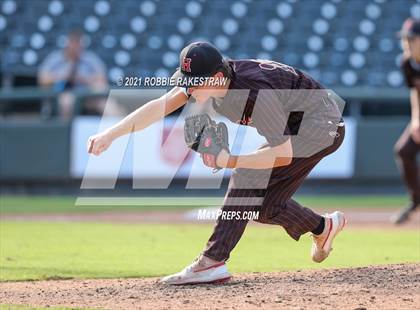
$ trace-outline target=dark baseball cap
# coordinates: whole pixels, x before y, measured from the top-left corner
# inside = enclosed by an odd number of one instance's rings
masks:
[[[179,58],[179,62],[180,64],[176,71],[171,77],[174,79],[189,77],[209,77],[214,75],[224,64],[223,57],[216,47],[207,42],[193,42],[185,47],[181,52]],[[185,86],[194,86],[192,85],[182,85]]]
[[[420,20],[415,19],[411,18],[408,18],[403,24],[402,28],[400,32],[398,32],[398,37],[411,38],[416,36],[420,36]]]

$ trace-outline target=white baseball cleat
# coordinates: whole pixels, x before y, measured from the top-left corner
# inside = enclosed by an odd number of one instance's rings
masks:
[[[172,275],[167,276],[161,279],[160,283],[171,285],[203,284],[205,283],[212,284],[220,284],[228,281],[231,277],[231,275],[228,271],[225,262],[215,262],[203,256],[198,257],[192,264],[183,269],[182,271]]]
[[[312,256],[312,260],[319,263],[325,260],[328,256],[332,249],[332,243],[334,239],[337,235],[344,227],[347,222],[343,213],[339,211],[336,211],[330,214],[327,214],[324,216],[325,220],[325,224],[324,231],[319,235],[312,234],[313,243],[311,252]]]

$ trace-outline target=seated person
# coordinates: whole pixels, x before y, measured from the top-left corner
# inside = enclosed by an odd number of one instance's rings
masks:
[[[72,31],[68,36],[66,45],[64,49],[51,52],[42,63],[39,69],[38,76],[38,81],[41,86],[46,87],[52,87],[57,91],[61,92],[58,99],[60,116],[65,119],[69,119],[74,113],[75,98],[71,91],[77,89],[81,89],[85,88],[97,91],[106,91],[108,87],[108,83],[106,77],[106,69],[104,64],[98,56],[92,52],[84,49],[82,45],[82,33],[79,31]],[[102,114],[105,110],[106,98],[89,98],[85,103],[84,108],[84,112],[91,114]],[[122,114],[119,107],[113,102],[109,102],[106,111],[107,115],[118,115]]]

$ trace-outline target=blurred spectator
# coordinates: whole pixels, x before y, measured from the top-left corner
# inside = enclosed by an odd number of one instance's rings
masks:
[[[51,52],[46,58],[40,66],[38,74],[38,81],[41,86],[46,87],[52,87],[61,93],[58,98],[59,108],[59,113],[62,118],[69,119],[74,113],[75,97],[71,91],[74,90],[88,89],[94,91],[106,91],[108,87],[106,76],[106,69],[104,64],[96,54],[83,48],[82,40],[83,34],[79,31],[72,31],[68,36],[66,45],[64,49]],[[83,111],[89,114],[101,114],[105,112],[107,115],[118,115],[122,114],[116,103],[108,101],[108,105],[105,111],[106,98],[90,98],[84,102]]]
[[[402,65],[402,70],[406,80],[406,84],[410,89],[411,115],[411,120],[406,129],[395,145],[395,150],[401,169],[403,177],[410,195],[410,204],[405,208],[394,218],[394,222],[398,224],[406,222],[414,211],[420,207],[420,183],[418,169],[417,156],[420,152],[420,21],[410,18],[405,21],[399,35],[401,36],[404,53]]]

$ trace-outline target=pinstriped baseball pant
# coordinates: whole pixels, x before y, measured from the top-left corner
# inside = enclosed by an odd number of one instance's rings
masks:
[[[320,215],[309,209],[302,206],[297,202],[291,198],[303,182],[306,177],[321,159],[337,150],[344,138],[345,128],[340,126],[337,131],[340,135],[335,138],[332,145],[310,157],[306,158],[294,158],[290,165],[273,169],[266,189],[256,189],[236,188],[235,182],[249,182],[253,172],[251,169],[241,169],[242,172],[235,171],[232,176],[225,198],[225,203],[221,211],[259,211],[258,222],[282,226],[291,237],[297,241],[304,234],[315,229],[319,225],[322,218]],[[219,217],[217,221],[212,234],[208,241],[203,254],[208,257],[218,261],[224,261],[228,259],[231,252],[239,241],[249,220],[230,220]],[[226,201],[237,198],[240,197],[241,203],[233,204],[227,204]],[[261,197],[263,200],[262,204],[254,205],[248,202],[255,201],[256,197]]]
[[[418,171],[418,167],[416,159],[417,154],[420,153],[420,145],[415,142],[411,136],[410,131],[410,126],[409,124],[397,142],[395,146],[395,154],[397,157],[397,161],[400,167],[402,174],[408,190],[411,197],[412,202],[419,204],[420,202],[420,184]]]

